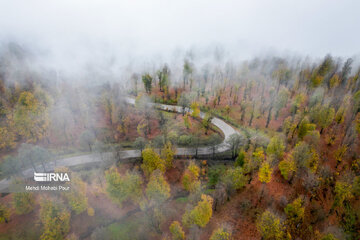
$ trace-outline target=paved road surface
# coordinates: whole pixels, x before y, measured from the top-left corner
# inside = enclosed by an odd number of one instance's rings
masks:
[[[232,134],[238,133],[234,128],[222,120],[218,118],[214,117],[211,122],[214,125],[220,129],[223,133],[224,137],[224,141],[218,145],[214,147],[201,147],[197,149],[197,156],[207,156],[212,155],[215,149],[215,153],[219,153],[227,151],[229,147],[226,142]],[[56,161],[56,166],[59,167],[63,166],[68,167],[85,164],[98,162],[102,161],[106,161],[113,158],[113,153],[103,153],[101,158],[99,154],[91,154],[72,157],[61,159]],[[154,103],[149,103],[149,107],[154,107],[161,110],[182,113],[184,109],[180,106],[176,106]],[[119,152],[120,159],[136,158],[141,156],[140,150],[125,150]],[[177,148],[175,156],[196,156],[196,148]],[[0,192],[4,191],[9,186],[10,180],[8,179],[4,179],[0,181]],[[32,168],[23,171],[24,177],[31,178],[33,177],[34,170]],[[55,166],[55,162],[51,162],[46,164],[46,171],[52,171]],[[128,104],[135,105],[135,99],[128,97],[124,99]],[[36,167],[41,171],[43,170],[43,167],[40,165]],[[199,117],[204,118],[205,114],[201,112]],[[191,113],[192,112],[188,107],[184,110]]]

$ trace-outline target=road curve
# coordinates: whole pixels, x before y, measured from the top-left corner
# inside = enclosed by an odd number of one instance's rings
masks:
[[[199,156],[204,155],[208,155],[212,154],[215,148],[215,153],[223,152],[228,150],[229,148],[227,141],[232,134],[238,133],[232,126],[228,124],[224,121],[216,117],[211,120],[211,123],[220,129],[223,133],[224,137],[224,141],[213,148],[214,147],[203,147],[197,148],[198,150],[197,155]],[[148,105],[164,111],[182,113],[184,109],[180,106],[169,105],[156,103],[148,103]],[[183,156],[194,156],[196,153],[196,148],[177,148],[176,155]],[[128,104],[135,105],[135,98],[126,97],[125,100]],[[204,118],[206,113],[200,112],[200,118]],[[193,113],[189,108],[185,108],[185,112]]]
[[[90,154],[60,159],[56,161],[50,162],[46,164],[46,171],[52,171],[56,167],[70,167],[78,165],[93,163],[97,162],[106,161],[113,158],[113,153],[107,152],[109,153],[97,154]],[[197,148],[197,156],[202,156],[204,157],[213,154],[213,152],[218,153],[224,152],[230,149],[229,148],[227,141],[232,134],[239,134],[232,126],[228,124],[224,121],[216,117],[211,120],[211,123],[220,129],[223,133],[224,137],[224,141],[214,147],[201,147]],[[177,106],[155,103],[148,103],[150,107],[154,107],[161,110],[165,111],[181,113],[183,112],[183,108],[181,106]],[[124,159],[137,158],[141,156],[140,150],[125,150],[118,152],[118,154],[120,159]],[[196,148],[177,148],[175,156],[196,156]],[[8,187],[10,183],[10,179],[4,179],[0,181],[0,192],[4,192]],[[29,178],[33,177],[34,170],[31,168],[23,171],[24,177]],[[125,102],[132,105],[135,105],[135,98],[125,97]],[[200,112],[200,118],[204,119],[205,114],[202,112]],[[185,108],[185,111],[190,113],[193,111],[188,108]],[[41,165],[36,167],[42,172],[43,169]]]

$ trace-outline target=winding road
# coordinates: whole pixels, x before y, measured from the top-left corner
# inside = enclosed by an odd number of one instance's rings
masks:
[[[224,136],[224,141],[214,147],[185,148],[177,148],[175,156],[201,156],[205,157],[213,154],[213,152],[218,153],[224,152],[230,149],[227,141],[232,134],[239,134],[234,128],[222,120],[218,118],[214,117],[211,121],[212,124],[217,127],[221,130]],[[100,155],[96,153],[60,159],[52,162],[47,163],[45,167],[47,171],[52,171],[56,167],[69,167],[86,164],[99,162],[108,160],[113,159],[113,153],[107,152]],[[182,113],[184,109],[180,106],[167,105],[156,103],[148,103],[149,107],[154,107],[160,110],[172,112]],[[126,159],[137,158],[141,157],[141,150],[123,150],[118,153],[120,159]],[[11,179],[4,179],[0,181],[0,192],[6,192],[6,190],[9,186]],[[28,178],[32,178],[34,171],[31,167],[30,169],[24,170],[23,173],[24,177]],[[125,102],[132,105],[135,105],[135,98],[126,97]],[[205,114],[202,112],[200,112],[200,118],[204,119]],[[193,113],[189,108],[185,108],[185,112]],[[42,169],[42,165],[38,165],[36,169]]]

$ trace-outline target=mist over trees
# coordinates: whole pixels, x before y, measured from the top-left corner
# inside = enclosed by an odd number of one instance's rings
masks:
[[[14,43],[3,45],[0,54],[0,129],[1,177],[5,179],[24,177],[24,170],[31,169],[36,172],[47,171],[50,164],[75,156],[90,155],[102,158],[91,170],[80,170],[79,174],[74,173],[70,186],[75,190],[61,195],[60,202],[36,198],[33,194],[12,193],[11,204],[0,204],[0,223],[5,224],[16,214],[20,216],[39,212],[42,239],[61,239],[70,236],[72,219],[90,218],[105,210],[94,203],[94,198],[106,202],[112,211],[129,211],[127,218],[138,218],[125,227],[123,219],[114,218],[102,225],[92,225],[91,239],[106,238],[113,228],[123,229],[144,225],[143,231],[151,232],[153,239],[200,239],[230,239],[247,231],[238,226],[249,226],[249,237],[268,239],[357,239],[359,235],[359,204],[360,174],[359,145],[360,123],[360,69],[357,58],[344,58],[327,55],[320,59],[313,59],[300,56],[264,56],[242,61],[228,57],[226,51],[218,47],[203,54],[195,49],[179,53],[173,61],[159,59],[142,65],[138,63],[106,73],[90,66],[72,74],[41,66],[35,53]],[[220,119],[236,129],[236,134],[228,135],[212,123]],[[336,230],[324,223],[331,218]],[[166,104],[161,111],[152,103]],[[225,215],[226,219],[222,223],[219,217]],[[128,155],[136,157],[126,161]],[[177,112],[171,110],[176,104]]]

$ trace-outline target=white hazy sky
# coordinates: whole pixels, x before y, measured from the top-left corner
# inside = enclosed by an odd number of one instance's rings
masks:
[[[0,40],[14,40],[46,49],[58,57],[78,58],[83,57],[92,57],[105,53],[120,54],[128,56],[161,54],[172,52],[176,49],[186,49],[192,47],[206,47],[217,44],[223,46],[230,52],[243,58],[269,50],[321,57],[328,53],[345,57],[360,54],[360,1],[356,0],[223,0],[130,0],[126,1],[96,0],[0,0]]]

